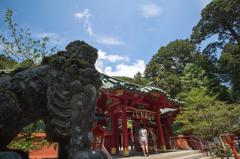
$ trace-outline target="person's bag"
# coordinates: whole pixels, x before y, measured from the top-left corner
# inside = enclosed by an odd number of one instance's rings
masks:
[[[128,133],[128,141],[131,141],[131,137]]]

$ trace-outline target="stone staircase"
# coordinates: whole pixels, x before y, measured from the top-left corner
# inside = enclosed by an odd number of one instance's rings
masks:
[[[134,153],[136,155],[132,156],[122,156],[122,154],[117,155],[113,155],[112,158],[115,159],[122,159],[126,158],[131,159],[213,159],[213,157],[211,156],[205,156],[207,155],[202,153],[198,150],[181,150],[177,151],[168,151],[164,153],[154,154],[150,153],[150,156],[146,157],[144,157],[142,152]]]
[[[158,158],[165,159],[213,159],[213,157],[211,156],[206,156],[206,154],[202,153],[198,150],[179,150],[181,151],[170,152],[153,155],[151,155],[147,158],[152,159],[160,159]]]

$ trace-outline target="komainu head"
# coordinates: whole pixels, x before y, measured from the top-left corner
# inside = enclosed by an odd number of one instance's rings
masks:
[[[94,67],[94,65],[98,57],[97,50],[97,49],[89,45],[83,41],[81,41],[77,40],[68,44],[65,49],[67,50],[65,51],[60,51],[55,55],[50,56],[48,57],[44,57],[41,64],[44,65],[48,64],[52,67],[58,70],[60,70],[72,66],[70,65],[75,65],[79,68],[85,68]]]

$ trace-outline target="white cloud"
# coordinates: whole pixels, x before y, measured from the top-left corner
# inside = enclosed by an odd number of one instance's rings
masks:
[[[92,16],[89,12],[88,8],[87,10],[86,8],[83,12],[77,13],[74,14],[76,18],[81,19],[85,18],[85,22],[83,27],[89,34],[89,35],[94,37],[98,43],[110,45],[121,45],[126,43],[124,42],[120,41],[111,37],[105,36],[100,36],[96,35],[93,31],[91,21],[90,23],[89,17]],[[115,28],[117,28],[116,26]]]
[[[121,60],[125,61],[129,61],[129,58],[127,56],[123,57],[118,55],[106,55],[106,52],[104,52],[100,50],[98,52],[99,58],[98,56],[99,60],[105,60],[103,59],[109,60],[109,61],[114,63],[115,62]]]
[[[94,35],[93,31],[92,30],[91,23],[89,21],[89,17],[92,16],[90,13],[87,12],[90,10],[86,9],[85,8],[84,12],[76,13],[74,14],[76,18],[77,17],[79,19],[81,19],[85,17],[84,29],[85,28],[86,29],[90,36]]]
[[[139,10],[142,11],[142,15],[146,18],[148,18],[160,15],[162,13],[163,9],[163,8],[156,5],[157,4],[150,3],[148,4],[144,4],[139,6]]]
[[[87,30],[90,36],[94,35],[93,34],[92,27],[91,29],[91,24],[88,24],[88,29]]]
[[[96,39],[98,43],[106,44],[111,45],[122,45],[126,43],[121,41],[120,41],[111,37],[105,37],[107,36],[103,37],[97,37],[97,39]]]
[[[50,33],[52,32],[48,33],[33,33],[32,36],[36,38],[40,38],[49,37],[55,37],[55,38],[59,36],[55,33]]]
[[[112,67],[109,66],[105,68],[104,73],[110,76],[124,76],[133,78],[135,73],[136,74],[139,70],[139,72],[143,73],[145,69],[145,64],[143,60],[137,60],[136,59],[137,63],[133,63],[133,65],[127,65],[121,64],[116,66],[116,71],[114,72],[112,71]]]

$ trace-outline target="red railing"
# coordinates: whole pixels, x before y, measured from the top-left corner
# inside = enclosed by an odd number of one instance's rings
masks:
[[[170,141],[169,141],[171,149],[181,149],[188,148],[190,144],[192,148],[196,150],[200,150],[202,153],[206,153],[207,157],[210,153],[211,156],[216,157],[216,154],[221,154],[219,155],[224,156],[228,158],[228,151],[225,150],[219,147],[213,142],[206,141],[200,138],[193,135],[189,135],[191,136],[172,137],[170,137]],[[189,144],[183,144],[187,141]],[[224,153],[223,155],[221,152],[222,150]]]

